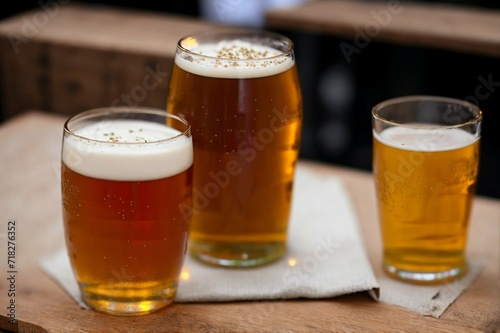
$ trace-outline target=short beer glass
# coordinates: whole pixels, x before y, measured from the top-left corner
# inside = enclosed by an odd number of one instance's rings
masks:
[[[189,124],[183,119],[169,114],[163,110],[144,108],[122,108],[116,107],[91,110],[73,116],[64,124],[62,154],[62,197],[64,225],[68,255],[84,302],[97,311],[118,315],[136,315],[149,313],[165,306],[173,301],[186,252],[188,236],[189,214],[192,186],[192,142]]]
[[[302,100],[292,41],[285,36],[266,31],[240,30],[234,31],[217,29],[183,37],[178,43],[169,89],[167,110],[186,119],[192,126],[194,146],[193,193],[193,209],[189,248],[192,255],[203,262],[225,266],[252,266],[264,264],[282,257],[286,250],[287,231],[291,207],[295,168],[299,151],[302,121]]]
[[[478,173],[482,113],[478,107],[465,101],[437,96],[406,96],[385,101],[372,108],[373,140],[373,168],[383,243],[383,258],[385,271],[391,276],[404,281],[423,284],[441,283],[455,279],[465,274],[468,268],[465,256],[467,233]]]

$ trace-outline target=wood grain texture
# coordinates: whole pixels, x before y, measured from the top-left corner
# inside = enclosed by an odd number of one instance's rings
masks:
[[[2,224],[13,218],[18,222],[18,316],[20,327],[26,332],[267,332],[491,332],[499,329],[500,289],[498,285],[500,256],[498,236],[500,232],[500,201],[481,197],[475,200],[470,232],[469,255],[479,255],[487,261],[486,267],[466,292],[438,319],[423,316],[403,308],[376,302],[364,293],[347,295],[330,299],[309,300],[303,299],[291,300],[175,304],[150,315],[138,317],[115,317],[81,309],[55,282],[41,271],[37,263],[40,258],[51,255],[64,245],[61,216],[59,163],[64,117],[50,113],[32,111],[17,116],[0,126],[0,220]],[[374,190],[370,173],[307,161],[300,161],[301,165],[319,173],[327,173],[341,177],[352,199],[360,224],[371,263],[377,276],[380,272],[380,240],[375,208]],[[4,313],[0,311],[0,329],[6,327]],[[0,296],[6,295],[5,284],[0,284]],[[0,252],[2,271],[5,252]]]
[[[496,57],[500,57],[500,10],[484,9],[479,7],[454,5],[450,4],[433,4],[424,2],[414,3],[396,0],[386,1],[334,0],[311,0],[301,6],[282,9],[272,9],[266,13],[266,23],[271,27],[277,27],[295,30],[329,34],[348,39],[348,43],[359,50],[372,41],[377,41],[442,49]],[[364,35],[368,37],[358,37]]]

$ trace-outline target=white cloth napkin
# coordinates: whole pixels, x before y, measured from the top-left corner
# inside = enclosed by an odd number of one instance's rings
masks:
[[[238,269],[216,268],[201,264],[188,256],[183,269],[191,277],[180,282],[176,300],[180,302],[278,299],[301,298],[324,298],[379,288],[366,255],[356,218],[347,193],[338,178],[320,175],[298,168],[296,176],[287,254],[282,260],[272,264],[252,269]]]
[[[288,249],[285,257],[274,263],[254,268],[219,268],[203,264],[187,256],[175,302],[204,302],[302,298],[326,298],[340,295],[377,289],[378,284],[366,255],[356,216],[348,195],[342,183],[337,177],[314,173],[308,169],[299,167],[296,172],[291,219],[289,229]],[[40,263],[44,271],[58,282],[82,307],[86,307],[82,302],[70,266],[65,249],[50,257],[42,259]]]
[[[377,276],[380,287],[380,297],[378,301],[399,306],[415,311],[423,315],[439,318],[451,304],[455,301],[477,276],[484,267],[484,262],[479,259],[470,259],[469,264],[468,273],[463,277],[455,281],[432,286],[414,285],[398,281],[384,275]]]

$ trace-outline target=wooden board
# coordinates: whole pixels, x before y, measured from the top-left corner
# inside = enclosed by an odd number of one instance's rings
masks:
[[[50,113],[32,111],[18,116],[0,126],[0,219],[1,233],[5,232],[5,224],[10,220],[17,220],[18,272],[16,284],[17,315],[21,332],[252,332],[491,332],[500,329],[500,289],[498,282],[500,268],[500,201],[479,197],[474,202],[467,255],[484,258],[486,262],[485,268],[471,285],[439,319],[426,317],[406,309],[373,301],[368,295],[361,293],[326,299],[310,300],[300,299],[294,300],[175,304],[150,315],[138,317],[116,317],[82,309],[50,278],[39,269],[38,260],[55,252],[64,245],[62,227],[59,164],[64,117]],[[371,263],[377,277],[381,274],[380,230],[377,222],[373,181],[370,173],[307,161],[299,161],[301,165],[317,172],[341,177],[353,202]],[[0,248],[0,264],[2,280],[0,284],[0,299],[3,306],[6,295],[4,279],[5,249],[3,244]],[[0,329],[9,327],[4,309],[0,313]]]

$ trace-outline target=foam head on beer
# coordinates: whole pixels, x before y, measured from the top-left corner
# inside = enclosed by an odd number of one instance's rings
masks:
[[[191,138],[185,136],[179,131],[162,124],[138,120],[125,120],[121,119],[98,122],[83,126],[74,131],[75,136],[67,136],[65,144],[65,151],[62,157],[65,164],[74,171],[85,176],[102,179],[124,181],[138,181],[151,180],[169,177],[180,173],[190,167],[193,162]]]
[[[284,72],[294,65],[294,58],[289,54],[268,46],[257,44],[253,44],[247,41],[241,40],[226,40],[215,43],[199,43],[194,39],[189,39],[182,45],[191,52],[188,56],[184,57],[176,55],[175,62],[178,66],[188,72],[203,76],[222,78],[253,78],[270,76]]]
[[[399,149],[414,151],[430,152],[447,151],[461,148],[469,145],[476,141],[477,137],[463,130],[454,128],[448,129],[444,128],[438,129],[411,127],[394,127],[383,130],[379,135],[374,131],[374,136],[381,142],[389,146]]]

